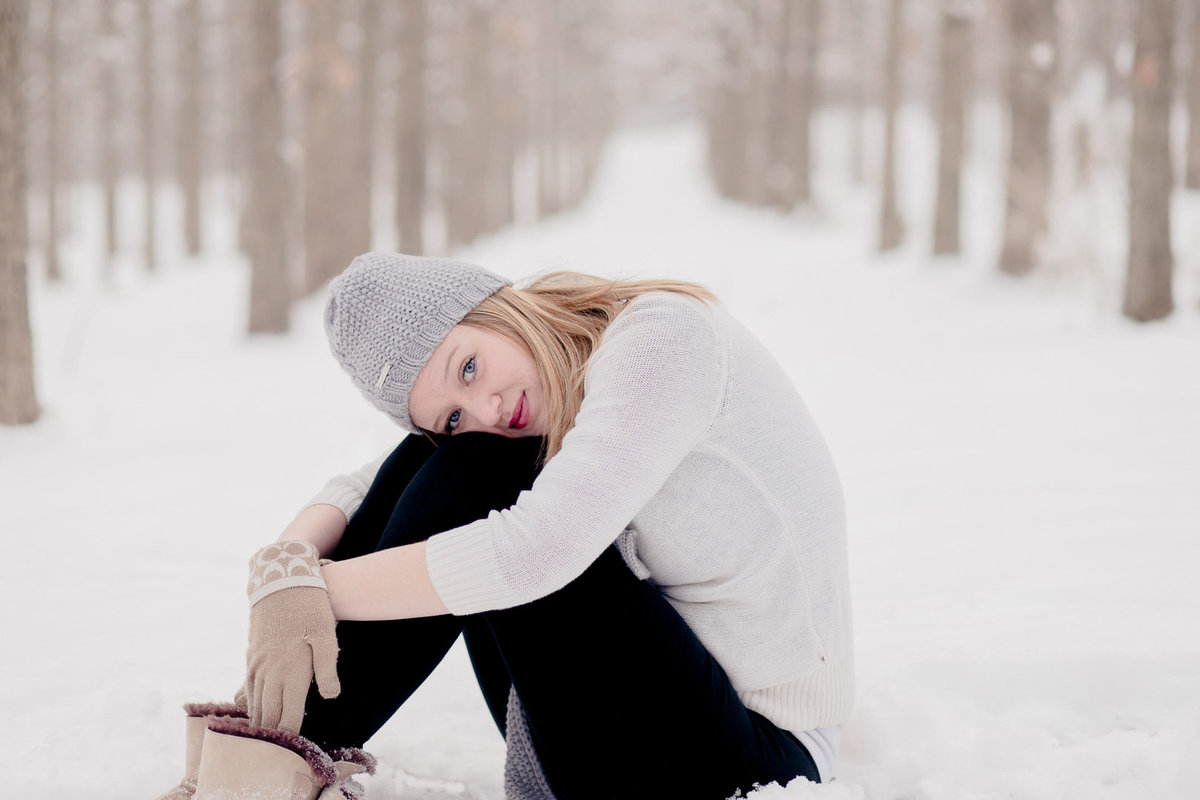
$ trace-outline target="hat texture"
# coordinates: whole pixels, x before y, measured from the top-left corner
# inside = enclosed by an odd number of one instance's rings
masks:
[[[452,260],[385,253],[370,253],[357,257],[344,272],[331,282],[325,313],[325,327],[333,355],[370,402],[410,432],[419,431],[409,416],[409,395],[420,370],[451,329],[479,303],[510,282],[478,266]]]

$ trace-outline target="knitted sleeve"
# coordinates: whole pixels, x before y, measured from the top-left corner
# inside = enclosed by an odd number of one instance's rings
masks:
[[[338,507],[349,520],[360,506],[383,462],[392,451],[388,450],[372,461],[349,473],[333,477],[325,485],[307,504],[309,506],[322,503]]]
[[[613,321],[588,365],[583,404],[558,454],[549,460],[530,490],[522,493],[513,508],[492,512],[488,518],[430,537],[425,555],[434,587],[451,612],[460,615],[522,604],[554,592],[578,576],[615,540],[705,434],[720,410],[726,381],[726,356],[713,314],[702,303],[680,295],[662,293],[639,296]]]

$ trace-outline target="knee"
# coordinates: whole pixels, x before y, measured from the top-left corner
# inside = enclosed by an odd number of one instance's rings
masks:
[[[502,510],[514,504],[520,492],[530,488],[540,468],[539,461],[542,440],[536,437],[508,438],[492,434],[466,433],[443,440],[409,483],[400,497],[388,526],[410,542],[439,532],[483,518],[492,510]],[[393,537],[384,535],[381,547],[394,546]]]

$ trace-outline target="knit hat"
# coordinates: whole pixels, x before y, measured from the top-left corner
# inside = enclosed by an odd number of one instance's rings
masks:
[[[334,356],[369,401],[410,432],[418,431],[409,414],[409,396],[417,375],[450,330],[479,303],[510,282],[482,268],[453,260],[386,253],[367,253],[356,258],[345,271],[331,282],[325,313],[325,328]]]

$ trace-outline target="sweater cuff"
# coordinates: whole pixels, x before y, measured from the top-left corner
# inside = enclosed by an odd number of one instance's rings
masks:
[[[430,537],[426,544],[426,561],[432,584],[443,604],[455,615],[464,615],[511,607],[519,604],[519,599],[512,593],[498,565],[486,518]]]

